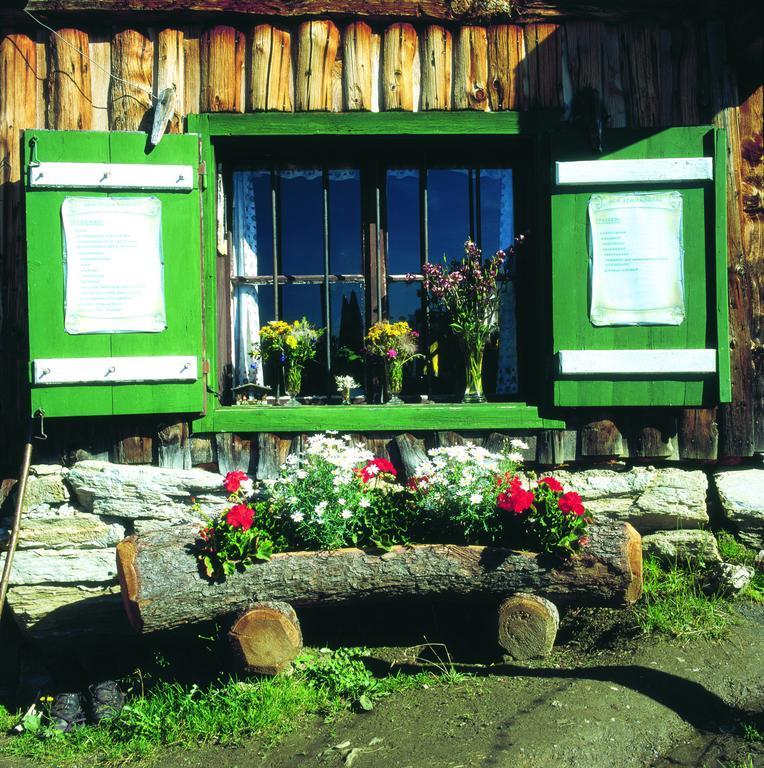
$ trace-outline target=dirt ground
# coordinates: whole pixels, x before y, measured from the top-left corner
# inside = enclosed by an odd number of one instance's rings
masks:
[[[449,637],[456,668],[473,674],[459,683],[403,691],[379,702],[372,712],[343,714],[328,723],[317,718],[298,724],[293,732],[268,751],[255,741],[239,748],[206,747],[163,753],[156,768],[280,768],[469,768],[480,766],[500,768],[677,768],[744,768],[764,766],[764,744],[744,739],[743,722],[764,731],[764,606],[743,605],[728,638],[718,643],[693,638],[681,643],[654,636],[641,637],[620,611],[578,611],[563,622],[558,649],[551,658],[531,665],[474,663],[482,649]],[[413,655],[399,644],[394,648],[377,648],[374,653],[381,670]],[[331,630],[353,646],[363,636],[338,620]],[[460,618],[475,631],[491,618],[467,615]],[[443,660],[443,651],[436,648],[430,658]],[[321,631],[307,622],[308,637]],[[22,766],[0,760],[0,768]],[[356,629],[364,617],[355,616]]]

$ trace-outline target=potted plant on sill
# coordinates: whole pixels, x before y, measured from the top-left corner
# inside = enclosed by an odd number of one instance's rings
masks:
[[[365,337],[365,350],[367,355],[382,363],[384,370],[384,387],[388,405],[397,405],[403,403],[400,396],[403,386],[403,374],[404,366],[414,359],[422,357],[418,352],[419,333],[412,329],[407,322],[403,321],[392,323],[388,321],[379,321],[370,328]]]

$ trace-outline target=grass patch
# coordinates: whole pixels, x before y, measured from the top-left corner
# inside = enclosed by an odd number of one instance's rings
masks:
[[[634,610],[637,623],[644,632],[661,632],[677,638],[697,636],[715,639],[725,637],[731,618],[726,600],[718,596],[705,594],[702,587],[702,572],[699,568],[671,566],[665,568],[656,558],[646,557],[643,564],[643,598]]]
[[[331,715],[348,708],[370,709],[380,697],[415,687],[461,682],[465,676],[436,675],[430,672],[374,677],[363,661],[367,653],[360,649],[341,649],[337,651],[307,652],[299,659],[294,675],[240,680],[231,678],[204,688],[160,681],[149,691],[129,696],[123,711],[118,717],[99,726],[81,726],[63,735],[44,725],[35,732],[30,730],[0,742],[0,755],[29,758],[41,765],[63,767],[74,763],[107,766],[144,762],[154,756],[159,749],[176,746],[190,747],[210,743],[232,745],[255,736],[263,746],[270,746],[310,715]],[[0,727],[6,732],[21,718],[0,708]]]
[[[741,592],[740,597],[758,603],[764,603],[764,573],[756,569],[755,562],[757,551],[747,547],[736,540],[733,535],[726,531],[720,531],[717,535],[719,550],[723,560],[735,564],[748,566],[754,569],[754,576],[749,585]]]

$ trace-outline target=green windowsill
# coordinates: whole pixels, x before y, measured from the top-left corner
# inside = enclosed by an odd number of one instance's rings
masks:
[[[193,424],[195,431],[236,432],[311,432],[329,430],[368,432],[378,431],[464,430],[565,429],[565,421],[540,417],[537,407],[521,403],[440,404],[367,405],[304,405],[297,407],[271,406],[239,406],[219,407],[206,417]]]

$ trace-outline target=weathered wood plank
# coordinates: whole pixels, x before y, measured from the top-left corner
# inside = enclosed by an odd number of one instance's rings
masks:
[[[691,408],[681,410],[678,419],[678,431],[679,453],[680,458],[684,460],[693,460],[716,461],[718,453],[718,438],[717,409]]]
[[[96,130],[109,130],[109,122],[110,76],[111,68],[111,36],[104,32],[95,30],[89,34],[89,55],[92,60],[90,71],[92,107],[91,129]]]
[[[542,466],[558,466],[576,459],[577,432],[573,430],[543,430],[537,434],[536,462]]]
[[[611,457],[621,456],[624,452],[623,438],[619,429],[613,421],[605,418],[585,424],[579,431],[580,449],[580,456],[584,458]]]
[[[525,57],[521,65],[527,71],[528,93],[528,105],[530,109],[558,108],[563,106],[562,80],[562,45],[563,29],[558,24],[529,24],[524,27],[525,49]]]
[[[625,102],[629,125],[635,127],[653,127],[661,124],[661,87],[660,40],[657,28],[645,25],[632,25],[623,27],[622,38],[624,65]]]
[[[111,73],[109,105],[110,105],[109,126],[111,130],[126,131],[134,131],[144,129],[147,125],[147,112],[152,108],[153,44],[146,35],[134,28],[116,31],[111,40]]]
[[[612,605],[629,604],[640,598],[642,583],[641,537],[627,522],[592,526],[589,545],[562,566],[548,556],[502,548],[427,544],[395,548],[383,555],[352,549],[323,552],[282,553],[220,583],[207,583],[200,575],[195,558],[187,551],[197,529],[184,527],[167,529],[125,539],[116,550],[123,601],[133,628],[146,633],[202,621],[248,608],[252,601],[283,601],[295,605],[332,605],[402,597],[499,598],[522,591],[543,594],[557,604]]]
[[[284,437],[273,433],[258,433],[256,437],[257,445],[257,465],[256,476],[259,481],[276,479],[280,474],[280,468],[290,453],[295,452],[299,449],[300,436],[293,436]]]
[[[383,77],[382,81],[383,109],[413,111],[416,107],[414,83],[414,71],[418,54],[418,41],[416,29],[410,24],[399,23],[388,26],[385,30],[383,40]]]
[[[474,26],[462,26],[456,30],[454,58],[454,109],[462,109],[487,110],[489,105],[488,94],[488,44],[486,28]]]
[[[247,436],[243,436],[231,433],[217,433],[215,437],[219,472],[224,475],[231,471],[240,470],[254,476],[256,469],[256,452],[251,449],[251,439]]]
[[[242,96],[244,84],[245,36],[238,30],[228,25],[219,25],[201,32],[199,40],[200,62],[200,111],[205,112],[244,112],[244,105]]]
[[[92,116],[91,65],[89,59],[89,41],[87,33],[77,29],[63,28],[49,36],[49,44],[50,59],[48,70],[48,127],[57,130],[90,130],[92,126]]]
[[[292,69],[291,36],[290,31],[267,24],[261,24],[254,27],[252,34],[251,61],[251,71],[249,93],[249,108],[254,111],[283,111],[288,112],[293,110],[294,79]]]
[[[451,110],[452,73],[452,33],[443,27],[436,25],[428,25],[424,31],[422,38],[421,71],[421,107],[422,111],[437,110]]]
[[[217,462],[217,455],[214,435],[206,434],[195,434],[190,436],[189,441],[192,466],[211,466]]]
[[[527,73],[523,63],[525,59],[525,44],[523,28],[519,26],[503,24],[490,27],[488,31],[488,72],[490,104],[492,111],[509,110],[527,109],[527,88],[525,84]]]
[[[295,106],[298,111],[327,111],[332,109],[333,83],[333,72],[340,41],[339,30],[333,22],[328,20],[303,21],[297,29],[297,59],[295,83]]]
[[[200,31],[197,27],[185,27],[183,40],[184,54],[184,104],[187,114],[199,113],[200,109],[201,88],[200,39],[199,41]]]
[[[622,56],[621,33],[619,27],[607,26],[604,32],[603,49],[603,83],[602,92],[603,104],[608,116],[608,126],[614,128],[626,127],[627,120],[622,72]]]
[[[157,442],[157,462],[160,467],[179,469],[190,469],[192,464],[189,423],[184,421],[164,426],[158,430],[156,438]]]
[[[594,88],[601,96],[603,92],[602,54],[603,48],[604,27],[600,22],[586,21],[568,23],[564,26],[565,31],[568,55],[568,62],[573,90],[574,94],[585,88]]]
[[[168,133],[179,133],[183,131],[183,123],[186,112],[185,105],[185,85],[184,38],[183,31],[170,28],[166,28],[159,31],[156,36],[155,48],[156,54],[156,94],[161,94],[164,89],[171,87],[175,89],[175,113],[167,128]]]
[[[673,414],[663,414],[659,412],[644,414],[640,413],[635,414],[632,418],[630,427],[627,434],[627,438],[630,458],[643,460],[664,459],[678,458],[677,421]]]
[[[700,124],[700,98],[701,78],[700,59],[705,53],[704,40],[696,25],[690,22],[686,22],[672,26],[672,49],[674,86],[673,91],[675,96],[673,118],[675,124],[686,125]]]
[[[372,28],[366,22],[353,22],[346,27],[343,34],[343,84],[345,104],[348,111],[372,111],[374,101],[373,92],[377,85],[373,78],[374,68],[374,44]]]

